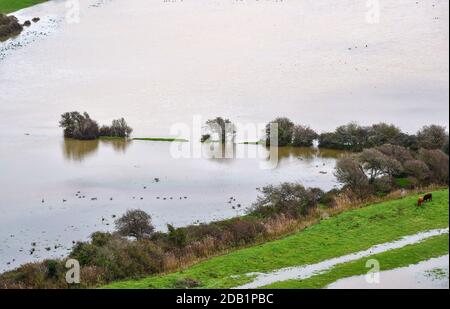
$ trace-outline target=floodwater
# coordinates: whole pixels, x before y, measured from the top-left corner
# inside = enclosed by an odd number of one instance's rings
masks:
[[[260,169],[261,159],[175,159],[170,153],[170,144],[160,142],[78,141],[64,140],[57,125],[61,113],[74,110],[87,111],[103,125],[115,118],[125,117],[134,130],[134,137],[172,136],[172,125],[183,123],[190,127],[196,114],[204,120],[220,115],[242,124],[263,124],[277,116],[288,116],[296,122],[310,125],[320,132],[353,120],[366,124],[382,121],[392,122],[411,133],[424,124],[436,123],[448,126],[448,1],[419,2],[401,0],[382,4],[379,23],[367,22],[365,1],[349,0],[329,1],[251,1],[217,0],[200,1],[126,0],[54,0],[14,13],[22,22],[36,16],[42,18],[17,37],[0,43],[0,271],[18,266],[22,262],[64,255],[74,240],[85,239],[92,231],[112,229],[113,215],[118,216],[129,208],[141,208],[151,213],[156,227],[163,230],[167,222],[178,226],[239,215],[256,199],[258,186],[285,181],[297,181],[327,190],[337,185],[332,173],[338,152],[309,149],[280,149],[278,168]],[[74,4],[80,3],[79,23],[73,11]],[[255,145],[236,145],[238,150],[260,148]],[[30,249],[35,241],[37,250],[30,256]],[[231,196],[236,198],[236,204],[227,204]]]
[[[414,235],[406,236],[398,240],[380,244],[370,247],[369,249],[334,258],[323,261],[315,264],[298,266],[299,267],[289,267],[277,270],[270,273],[249,273],[248,276],[257,276],[253,281],[237,288],[248,289],[253,289],[277,282],[298,279],[298,280],[305,279],[324,272],[339,264],[357,260],[369,256],[399,248],[422,241],[428,238],[435,236],[449,233],[449,228],[444,229],[436,229],[418,233]]]
[[[445,255],[437,258],[434,258],[404,267],[391,270],[383,271],[379,272],[379,282],[368,283],[365,276],[356,276],[339,280],[327,287],[330,289],[449,289],[449,255]]]

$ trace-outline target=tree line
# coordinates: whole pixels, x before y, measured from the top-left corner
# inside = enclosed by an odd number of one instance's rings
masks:
[[[270,147],[270,135],[271,124],[277,124],[277,130],[278,146],[311,147],[316,140],[319,148],[325,148],[358,152],[364,149],[381,146],[385,144],[398,145],[414,151],[421,149],[441,149],[444,153],[448,154],[449,144],[449,135],[445,127],[433,124],[428,126],[424,126],[414,134],[409,134],[405,133],[398,127],[392,124],[382,123],[375,124],[368,126],[362,126],[354,122],[339,126],[334,131],[330,132],[317,133],[315,130],[308,126],[300,124],[296,124],[286,117],[278,117],[268,123],[265,130],[266,138],[263,142]],[[204,128],[205,134],[202,135],[201,142],[211,141],[214,140],[223,143],[227,141],[233,142],[236,134],[236,128],[231,120],[219,117],[206,121]]]
[[[339,126],[332,132],[326,132],[319,134],[309,127],[295,124],[288,118],[284,117],[279,117],[270,122],[266,127],[266,136],[270,137],[270,123],[274,123],[278,124],[278,146],[312,146],[314,141],[318,140],[318,147],[325,148],[354,151],[357,152],[367,148],[376,147],[386,144],[397,145],[413,150],[426,149],[440,149],[448,154],[449,140],[449,136],[445,127],[434,124],[422,127],[416,134],[408,134],[401,131],[403,130],[392,124],[382,123],[374,124],[370,126],[361,126],[354,122]],[[268,137],[266,143],[270,144]]]

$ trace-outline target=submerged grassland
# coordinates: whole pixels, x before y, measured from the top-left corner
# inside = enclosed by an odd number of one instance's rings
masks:
[[[319,288],[324,288],[330,284],[340,279],[366,274],[368,270],[365,263],[370,259],[376,259],[380,264],[380,270],[384,271],[407,266],[412,264],[416,264],[422,261],[448,254],[449,250],[449,235],[445,234],[427,239],[421,242],[367,257],[354,261],[341,264],[334,267],[327,271],[303,280],[290,280],[274,283],[260,288],[290,289],[293,288],[302,288],[306,289]]]
[[[342,213],[333,217],[323,220],[319,223],[285,238],[260,245],[238,250],[231,253],[206,260],[184,270],[168,274],[147,277],[142,279],[117,282],[105,287],[110,288],[172,288],[180,286],[180,282],[195,282],[198,288],[228,288],[238,286],[252,281],[253,277],[245,275],[254,272],[269,272],[281,268],[311,264],[332,258],[367,249],[374,245],[395,240],[405,236],[431,229],[448,227],[449,223],[448,208],[448,189],[433,192],[433,201],[420,208],[416,206],[418,196],[414,195],[403,198],[375,204]],[[435,240],[428,240],[421,245],[432,244],[433,250],[423,249],[429,254],[442,254],[442,242],[437,246],[433,245]],[[404,248],[398,250],[411,250]],[[429,257],[420,255],[425,259]],[[355,267],[351,266],[353,273]],[[446,247],[448,251],[448,241]]]
[[[49,1],[47,0],[0,0],[0,13],[8,14],[9,13],[28,7],[44,2]]]

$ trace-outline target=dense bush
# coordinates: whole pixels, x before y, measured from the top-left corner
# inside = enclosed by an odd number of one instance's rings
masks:
[[[103,125],[99,130],[99,135],[101,136],[114,137],[123,137],[125,138],[130,136],[133,130],[128,125],[124,118],[119,118],[121,119],[113,120],[111,126],[109,126]]]
[[[97,122],[90,118],[89,114],[85,112],[82,114],[76,111],[71,112],[67,112],[61,115],[61,119],[58,125],[64,129],[64,137],[82,140],[90,140],[98,138],[99,136],[118,137],[129,137],[133,129],[128,125],[124,118],[113,120],[111,126],[102,126],[100,129]]]
[[[270,128],[271,124],[277,124],[278,135],[278,146],[286,146],[291,144],[293,139],[294,123],[289,119],[285,117],[280,117],[275,119],[268,124],[266,126],[266,145],[270,145]]]
[[[426,149],[419,149],[419,159],[427,165],[431,172],[431,179],[433,182],[442,183],[448,184],[449,178],[449,156],[441,150],[437,149],[430,150]]]
[[[23,29],[23,27],[19,22],[17,18],[13,16],[8,16],[1,13],[0,14],[0,39],[3,39],[13,35],[19,34]]]
[[[363,168],[359,162],[355,158],[348,156],[344,156],[337,161],[334,174],[337,179],[344,187],[349,189],[360,197],[365,197],[370,194],[371,189],[369,185],[369,179],[365,173]]]
[[[294,218],[298,218],[307,214],[310,209],[316,206],[323,192],[319,189],[307,189],[300,184],[294,183],[283,183],[277,186],[271,185],[258,189],[261,193],[252,207],[251,214],[261,217],[272,217],[281,214]]]
[[[439,149],[444,150],[445,145],[448,144],[449,137],[445,127],[437,125],[431,125],[429,126],[424,126],[417,134],[417,140],[419,148],[432,149]]]
[[[228,141],[234,142],[236,131],[235,125],[228,119],[225,119],[221,117],[215,117],[217,118],[207,120],[204,128],[203,129],[204,133],[201,138],[201,142],[206,142],[207,140],[216,139],[216,137],[218,142],[224,143]]]
[[[431,183],[440,184],[448,184],[449,170],[449,156],[439,149],[421,149],[417,152],[408,150],[404,147],[392,145],[383,145],[376,148],[364,149],[360,154],[350,157],[344,157],[338,160],[336,165],[335,174],[337,178],[344,186],[360,196],[364,196],[372,192],[379,193],[386,193],[391,191],[395,186],[403,188],[411,188],[420,185],[426,185]]]
[[[154,231],[154,227],[151,223],[151,216],[145,212],[141,210],[135,209],[137,210],[129,210],[121,217],[115,221],[116,228],[118,233],[123,236],[134,237],[137,239],[141,239],[150,236]]]
[[[388,156],[384,154],[378,150],[374,148],[365,149],[359,154],[358,158],[361,163],[364,170],[369,175],[369,179],[372,183],[377,177],[384,176],[392,177],[400,174],[403,169],[401,163],[394,158]]]
[[[354,151],[361,151],[364,149],[380,146],[387,144],[401,146],[409,150],[418,150],[419,148],[436,149],[441,149],[445,151],[448,147],[448,134],[444,127],[435,125],[427,126],[423,128],[415,135],[411,135],[404,133],[397,127],[391,124],[381,123],[375,124],[371,126],[361,126],[355,123],[350,123],[336,128],[334,132],[325,132],[319,135],[319,147],[337,149],[344,149]]]
[[[59,123],[60,127],[64,128],[64,137],[85,140],[89,140],[98,138],[99,134],[99,128],[97,122],[91,119],[88,113],[84,112],[83,114],[75,111],[73,112],[68,112],[61,115],[61,119]]]

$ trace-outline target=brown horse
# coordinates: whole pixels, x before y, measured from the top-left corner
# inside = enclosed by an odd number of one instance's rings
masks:
[[[418,200],[417,206],[422,206],[424,201],[425,200],[421,197],[419,197]]]
[[[423,198],[424,202],[432,201],[432,194],[430,193],[426,194],[425,194]]]

